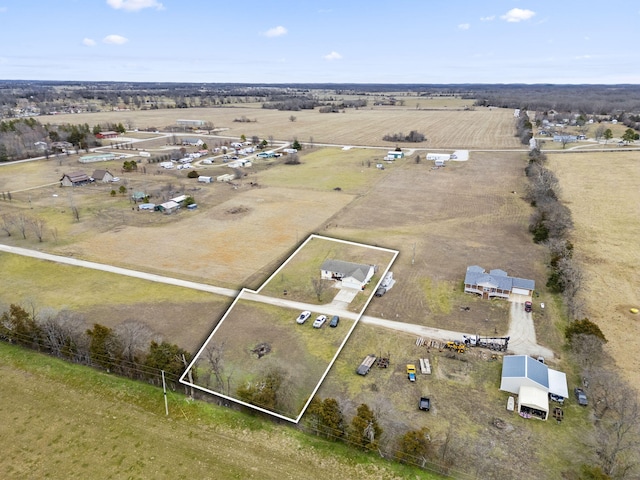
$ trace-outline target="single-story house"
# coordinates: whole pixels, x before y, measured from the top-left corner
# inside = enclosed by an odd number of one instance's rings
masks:
[[[157,206],[153,203],[143,203],[138,206],[139,211],[140,210],[148,210],[152,211],[155,210],[155,206]]]
[[[177,125],[187,127],[200,127],[205,126],[206,122],[204,120],[190,119],[178,119],[176,122]]]
[[[374,275],[376,268],[374,265],[361,264],[337,260],[328,259],[324,261],[321,267],[321,279],[337,280],[340,281],[342,287],[362,290]]]
[[[564,398],[568,398],[568,389],[565,373],[551,369],[545,364],[527,355],[511,355],[503,357],[502,372],[500,390],[509,392],[518,395],[518,413],[540,419],[546,420],[549,412],[548,395],[553,394]]]
[[[498,269],[491,270],[488,274],[481,266],[469,266],[466,271],[464,292],[469,293],[479,294],[483,299],[500,298],[508,298],[512,293],[520,295],[531,296],[535,289],[535,281],[533,280],[508,276],[506,271]]]
[[[577,136],[575,135],[554,135],[553,138],[553,142],[562,143],[573,143],[577,142]]]
[[[119,136],[118,132],[112,131],[104,131],[106,132],[101,132],[96,134],[96,138],[99,139],[104,139],[115,138]]]
[[[91,182],[91,178],[86,174],[82,172],[78,171],[79,172],[73,172],[68,174],[64,174],[60,180],[61,187],[62,186],[68,187],[73,186],[79,186],[87,184]]]
[[[166,202],[155,206],[154,209],[162,212],[166,214],[170,214],[175,212],[176,211],[180,208],[179,204],[173,201],[170,200]]]
[[[172,201],[180,205],[188,198],[186,194],[185,196],[184,194],[170,199],[170,201]]]
[[[196,138],[185,138],[181,140],[182,145],[197,146],[202,146],[204,143],[202,139]]]
[[[85,155],[80,157],[79,160],[80,163],[87,163],[100,162],[114,160],[120,157],[112,153],[99,153],[97,154]]]
[[[106,183],[108,183],[112,182],[115,177],[109,171],[105,170],[98,169],[93,172],[92,177],[95,181]]]
[[[387,159],[390,160],[404,158],[404,152],[400,151],[388,151],[387,154]]]
[[[144,200],[147,196],[148,195],[144,192],[140,191],[137,191],[133,193],[131,197],[136,203],[139,202],[144,201]]]

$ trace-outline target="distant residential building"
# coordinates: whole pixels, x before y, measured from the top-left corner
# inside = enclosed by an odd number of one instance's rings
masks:
[[[97,134],[96,133],[96,138],[99,139],[104,139],[115,138],[119,136],[118,132],[112,131],[104,131],[106,132],[101,132]]]

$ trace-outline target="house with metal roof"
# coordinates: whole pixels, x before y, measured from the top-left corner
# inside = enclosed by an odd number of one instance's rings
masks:
[[[510,355],[504,357],[502,371],[500,390],[509,392],[518,395],[518,412],[523,416],[547,420],[549,408],[548,394],[553,394],[564,398],[568,397],[568,390],[565,373],[551,369],[545,364],[527,355]]]
[[[469,266],[466,271],[464,292],[469,293],[479,294],[483,299],[500,298],[508,299],[511,294],[516,294],[528,296],[532,295],[535,289],[535,281],[533,280],[507,276],[507,272],[499,269],[490,270],[487,274],[486,270],[479,266]]]
[[[342,287],[362,290],[374,275],[376,269],[374,265],[359,264],[340,260],[326,259],[321,266],[321,278],[324,279],[340,281]]]

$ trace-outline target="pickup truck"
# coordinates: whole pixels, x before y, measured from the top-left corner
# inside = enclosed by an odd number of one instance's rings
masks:
[[[414,364],[407,364],[407,374],[408,378],[411,382],[415,382],[416,380],[416,368]]]
[[[430,398],[428,397],[420,397],[419,405],[419,409],[425,411],[429,411],[430,409]]]

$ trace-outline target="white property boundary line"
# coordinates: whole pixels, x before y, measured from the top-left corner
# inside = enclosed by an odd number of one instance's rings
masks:
[[[296,424],[299,422],[324,380],[359,321],[362,317],[364,312],[373,298],[373,294],[377,289],[391,267],[400,251],[348,241],[312,234],[298,247],[272,275],[256,290],[242,289],[192,360],[179,380],[183,384],[220,397],[259,411]],[[338,242],[355,246],[393,253],[393,257],[388,263],[377,284],[360,312],[356,314],[356,318],[318,382],[297,417],[292,418],[229,396],[189,382],[186,378],[189,372],[193,367],[206,347],[235,305],[245,294],[258,294],[307,244],[311,239],[317,239]]]

